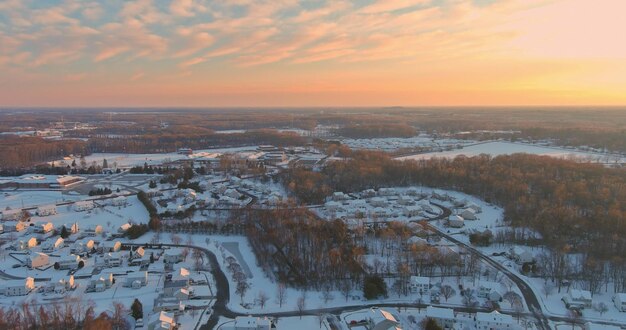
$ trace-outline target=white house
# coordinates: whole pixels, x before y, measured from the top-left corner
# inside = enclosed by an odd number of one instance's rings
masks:
[[[325,204],[326,209],[331,212],[343,211],[343,207],[341,203],[336,201],[330,201]]]
[[[618,311],[622,312],[626,312],[626,293],[618,293],[614,295],[612,299]]]
[[[90,239],[86,239],[81,241],[74,243],[70,250],[70,253],[75,254],[80,254],[89,253],[93,250],[95,246],[95,242]]]
[[[25,278],[27,279],[12,280],[8,280],[2,281],[0,288],[0,292],[6,296],[21,296],[26,295],[35,288],[34,278],[30,277]]]
[[[61,259],[54,264],[54,268],[58,270],[64,270],[71,269],[75,267],[77,267],[81,260],[79,256],[71,255],[69,256]]]
[[[397,203],[400,205],[405,205],[403,206],[410,205],[414,205],[415,203],[415,199],[414,201],[413,197],[406,195],[400,195],[398,198]]]
[[[2,210],[2,218],[0,218],[4,221],[14,221],[20,219],[22,215],[22,209],[10,209],[6,210]]]
[[[395,189],[391,188],[379,188],[377,193],[379,197],[380,196],[391,196],[396,194],[396,193]]]
[[[418,246],[423,246],[428,245],[428,241],[427,240],[417,236],[413,236],[406,240],[407,247]]]
[[[419,216],[422,211],[422,210],[421,206],[417,205],[408,205],[403,208],[403,215],[406,217],[412,217]]]
[[[49,240],[45,242],[41,245],[42,251],[47,252],[52,252],[59,249],[59,248],[63,247],[64,243],[64,239],[60,237],[57,238],[57,239],[53,241]]]
[[[76,223],[69,224],[65,224],[63,225],[70,234],[75,234],[79,232],[79,228],[78,223],[74,222]]]
[[[148,325],[148,330],[172,330],[176,327],[176,323],[174,314],[168,312],[162,311],[158,314],[155,314],[152,316]]]
[[[8,221],[10,222],[6,222],[3,224],[3,228],[5,232],[19,232],[23,231],[28,227],[26,223],[21,221]]]
[[[36,238],[34,237],[24,237],[20,239],[17,242],[16,246],[18,250],[25,250],[30,249],[37,246],[38,242]]]
[[[89,235],[95,236],[96,235],[101,235],[103,232],[103,227],[100,225],[95,225],[97,226],[92,226],[85,229],[85,232]]]
[[[471,209],[477,214],[482,212],[482,208],[478,205],[475,203],[472,202],[466,205],[467,210],[468,209]]]
[[[426,310],[426,317],[432,319],[441,327],[445,329],[452,329],[456,321],[455,315],[453,310],[448,308],[443,308],[431,306],[428,306]]]
[[[69,275],[69,277],[62,276],[58,276],[54,277],[48,282],[44,288],[45,291],[48,292],[63,293],[76,287],[75,281],[73,275]]]
[[[37,215],[42,217],[45,216],[53,215],[57,214],[57,210],[55,205],[42,205],[44,206],[39,206],[36,211],[36,213]]]
[[[127,232],[132,226],[130,223],[124,223],[126,224],[122,224],[118,229],[118,233],[123,234]]]
[[[384,198],[380,197],[374,197],[369,200],[370,205],[374,207],[385,207],[388,205],[388,201]]]
[[[74,210],[78,212],[87,211],[92,209],[96,206],[95,205],[92,200],[88,200],[84,201],[78,201],[74,203]]]
[[[181,249],[177,248],[171,248],[166,250],[165,250],[163,254],[163,262],[167,264],[173,264],[178,263],[183,261],[183,254]]]
[[[450,215],[448,219],[448,226],[451,227],[456,228],[460,228],[464,226],[464,218],[458,215]]]
[[[243,316],[240,316],[235,318],[234,329],[237,330],[271,330],[271,322],[268,318],[264,318],[248,316],[247,317]]]
[[[466,220],[476,220],[478,219],[474,210],[469,208],[465,209],[464,209],[458,214]]]
[[[476,313],[475,319],[476,323],[476,329],[481,330],[487,330],[496,329],[500,330],[513,329],[519,329],[519,327],[512,317],[513,316],[502,314],[496,311],[492,311],[494,312],[488,313],[480,312]]]
[[[532,262],[534,259],[534,255],[527,250],[521,247],[517,246],[516,246],[509,249],[509,253],[511,257],[515,262],[519,264],[523,264],[528,262]]]
[[[129,273],[126,277],[124,284],[124,287],[131,287],[136,288],[134,287],[140,286],[138,287],[146,286],[148,282],[148,275],[147,271],[143,271],[141,272]]]
[[[371,330],[382,330],[397,329],[400,324],[394,316],[389,312],[385,310],[374,307],[373,306],[368,313],[367,319]]]
[[[415,293],[424,294],[428,292],[430,288],[430,278],[428,277],[416,276],[411,276],[410,279],[409,283],[409,287],[412,293]]]
[[[502,284],[495,282],[484,281],[480,281],[477,295],[478,297],[485,298],[491,301],[501,301],[503,296],[502,289]]]
[[[48,233],[54,230],[54,225],[50,222],[46,222],[48,223],[38,223],[35,227],[35,232],[44,234],[47,233]]]
[[[105,263],[108,267],[117,267],[121,266],[123,259],[121,252],[111,252],[107,253],[104,257]]]
[[[113,275],[112,273],[106,273],[108,274],[93,275],[92,274],[88,288],[88,289],[97,292],[101,292],[111,287],[114,282]]]
[[[590,308],[592,305],[592,297],[590,291],[583,290],[571,289],[569,293],[562,297],[561,301],[562,299],[567,309],[579,309]]]
[[[349,197],[345,194],[342,192],[334,192],[332,196],[332,200],[335,201],[341,201],[349,199]]]
[[[122,245],[120,241],[104,241],[106,242],[102,242],[99,246],[99,251],[100,249],[103,253],[112,252],[117,252],[121,250],[121,245]]]
[[[27,262],[28,267],[33,268],[41,267],[45,266],[49,264],[49,257],[47,254],[36,252],[34,252],[28,257]]]

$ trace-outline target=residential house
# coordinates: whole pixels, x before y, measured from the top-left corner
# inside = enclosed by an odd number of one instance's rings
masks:
[[[161,311],[160,313],[152,315],[148,324],[148,330],[172,330],[176,329],[177,325],[175,319],[175,315],[172,313]]]
[[[121,250],[122,245],[120,241],[104,241],[106,242],[101,242],[98,247],[98,250],[103,253],[112,252],[117,252]]]
[[[37,233],[45,234],[50,232],[54,230],[54,226],[52,223],[48,222],[46,223],[38,223],[35,227],[34,231]]]
[[[124,283],[124,287],[139,288],[147,285],[148,281],[148,275],[147,271],[143,271],[141,272],[131,273],[127,275]]]
[[[127,198],[128,197],[122,196],[117,196],[119,197],[112,198],[110,201],[110,205],[115,206],[124,206],[128,203]]]
[[[380,197],[374,197],[369,200],[370,205],[374,207],[385,207],[389,204],[388,203],[387,199]]]
[[[571,289],[569,293],[562,297],[561,301],[562,299],[567,309],[579,309],[590,308],[592,305],[592,296],[590,292],[585,290]]]
[[[342,192],[334,192],[332,196],[332,200],[335,201],[343,201],[349,199],[349,196],[345,194]]]
[[[36,268],[45,266],[49,264],[49,256],[46,254],[38,252],[34,252],[28,257],[27,262],[28,267],[32,268]]]
[[[385,310],[374,307],[368,312],[367,319],[371,330],[380,330],[399,329],[400,324],[394,316],[389,312]]]
[[[35,289],[34,278],[30,277],[25,278],[27,279],[5,280],[0,284],[0,292],[6,296],[20,296],[27,295],[31,291]]]
[[[121,266],[124,258],[121,252],[108,252],[104,257],[105,263],[107,267],[117,267]]]
[[[104,291],[112,286],[114,282],[113,274],[111,273],[106,273],[108,274],[92,275],[91,277],[89,285],[87,289],[92,291],[99,292],[100,292]]]
[[[81,261],[80,257],[75,255],[71,255],[67,257],[65,257],[54,263],[54,268],[58,270],[63,270],[72,269],[78,266],[78,265]]]
[[[398,198],[397,203],[404,206],[413,205],[415,204],[415,199],[414,201],[413,197],[406,195],[400,195]]]
[[[417,236],[413,236],[406,240],[407,249],[408,248],[410,248],[414,246],[424,246],[428,245],[428,241],[427,240]]]
[[[63,293],[76,287],[74,276],[70,274],[68,277],[64,276],[58,276],[54,277],[49,281],[45,285],[44,289],[46,292]]]
[[[428,306],[426,310],[426,317],[434,320],[441,328],[446,329],[453,329],[456,322],[456,319],[453,310],[448,308],[443,308],[431,306]]]
[[[616,326],[601,324],[589,322],[585,322],[583,330],[621,330],[622,328],[618,326]]]
[[[57,213],[56,205],[42,205],[44,206],[39,206],[36,210],[36,214],[39,216],[43,217],[46,216],[58,214]]]
[[[90,210],[94,208],[95,206],[94,202],[90,200],[85,200],[87,201],[78,201],[74,203],[74,210],[77,212],[81,212]]]
[[[495,282],[484,281],[480,281],[477,295],[478,297],[487,299],[494,302],[501,301],[503,296],[502,289],[502,284]]]
[[[325,204],[326,209],[330,212],[334,212],[343,211],[343,206],[340,202],[334,201],[330,201]]]
[[[422,211],[422,207],[418,205],[408,205],[410,206],[405,206],[403,209],[403,214],[405,217],[409,217],[409,218],[418,216],[420,215]]]
[[[262,318],[260,317],[244,316],[236,317],[234,324],[234,330],[270,330],[272,326],[271,321],[266,317]]]
[[[460,228],[464,226],[464,218],[458,215],[450,215],[448,219],[448,226],[451,227],[456,228]]]
[[[533,254],[528,251],[527,249],[517,246],[516,246],[509,249],[509,252],[511,259],[515,260],[516,263],[521,264],[531,262],[535,259],[534,258]]]
[[[478,205],[475,203],[472,202],[466,205],[467,210],[468,209],[471,209],[477,214],[482,212],[482,208]]]
[[[425,294],[429,292],[430,286],[430,278],[428,277],[416,276],[411,276],[409,282],[409,286],[411,293]]]
[[[3,228],[5,232],[20,232],[25,230],[28,226],[26,222],[18,221],[11,221],[3,223]]]
[[[133,226],[129,223],[124,223],[126,224],[122,224],[118,229],[118,233],[120,234],[124,234]]]
[[[172,248],[165,250],[163,254],[163,262],[167,264],[175,264],[183,261],[183,254],[181,249],[179,248]]]
[[[463,219],[468,220],[476,220],[478,219],[474,210],[469,208],[467,208],[460,211],[459,214]]]
[[[33,236],[27,236],[18,240],[16,244],[16,248],[19,250],[27,250],[37,246],[38,244],[37,238]]]
[[[7,209],[2,211],[2,218],[0,218],[4,221],[15,221],[19,220],[22,216],[22,209]]]
[[[481,312],[477,312],[475,317],[476,325],[476,330],[499,330],[518,329],[520,328],[511,315],[502,314],[497,311],[494,311],[490,313]]]
[[[49,240],[45,242],[41,245],[42,251],[45,252],[49,253],[57,250],[63,247],[64,245],[64,239],[60,237],[53,241]]]

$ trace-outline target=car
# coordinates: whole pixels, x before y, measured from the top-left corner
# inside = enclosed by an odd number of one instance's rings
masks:
[[[16,264],[12,265],[12,268],[18,268],[22,266],[21,264]]]

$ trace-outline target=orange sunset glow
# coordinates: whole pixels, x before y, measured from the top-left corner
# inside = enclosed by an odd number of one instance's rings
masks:
[[[0,106],[310,106],[529,105],[626,105],[626,19],[626,0],[464,0],[308,1],[283,0],[261,1],[239,0],[230,1],[184,0],[93,1],[3,0],[0,6]]]

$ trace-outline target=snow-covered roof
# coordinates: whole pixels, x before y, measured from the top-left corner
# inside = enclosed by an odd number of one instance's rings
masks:
[[[592,298],[591,294],[589,291],[585,290],[571,289],[569,294],[573,298],[571,299],[580,300],[591,300]]]
[[[479,322],[490,322],[504,324],[512,324],[514,321],[512,316],[508,315],[502,314],[496,311],[494,311],[490,313],[478,312],[476,315],[476,320]]]
[[[426,313],[427,317],[431,318],[444,319],[453,319],[455,318],[453,310],[448,308],[443,308],[431,306],[427,306]]]

